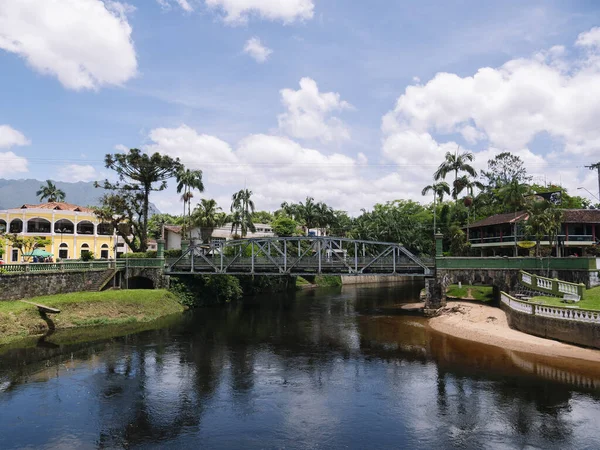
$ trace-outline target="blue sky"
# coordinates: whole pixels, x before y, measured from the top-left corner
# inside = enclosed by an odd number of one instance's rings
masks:
[[[227,209],[231,193],[245,186],[254,191],[259,209],[275,209],[283,201],[301,201],[307,194],[353,213],[374,204],[400,198],[424,199],[419,195],[446,152],[459,146],[475,152],[478,168],[502,149],[521,155],[537,180],[560,182],[572,190],[581,185],[596,192],[596,178],[582,166],[600,160],[600,134],[595,123],[600,113],[600,9],[596,1],[459,1],[239,0],[132,0],[125,2],[94,0],[4,0],[0,5],[0,178],[51,178],[71,181],[100,179],[108,175],[102,165],[103,154],[133,147],[180,157],[188,166],[204,170],[206,192],[202,195],[216,198]],[[179,212],[177,194],[170,189],[153,198],[161,210]]]

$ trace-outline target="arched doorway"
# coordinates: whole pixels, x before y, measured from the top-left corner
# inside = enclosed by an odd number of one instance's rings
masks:
[[[5,233],[7,230],[7,224],[5,220],[0,219],[0,233]]]
[[[97,227],[97,234],[100,235],[105,236],[109,236],[113,235],[114,228],[111,224],[107,223],[99,223]]]
[[[81,245],[80,258],[83,259],[87,258],[88,257],[90,253],[90,249],[88,244],[86,243],[85,243]]]
[[[74,234],[74,223],[67,219],[63,219],[56,221],[54,224],[54,232],[62,235],[63,234]]]
[[[101,247],[101,253],[100,257],[103,259],[108,259],[109,257],[109,248],[108,244],[103,244]]]
[[[58,256],[61,260],[65,260],[69,258],[68,244],[64,243],[61,243],[59,247],[59,252]]]

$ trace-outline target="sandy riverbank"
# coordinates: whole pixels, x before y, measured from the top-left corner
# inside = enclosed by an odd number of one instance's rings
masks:
[[[430,328],[438,332],[464,339],[478,342],[520,352],[531,353],[544,356],[574,358],[592,362],[600,362],[600,350],[587,349],[555,341],[534,336],[511,329],[508,325],[506,315],[501,309],[481,304],[453,301],[448,303],[440,316],[430,319],[428,323]]]

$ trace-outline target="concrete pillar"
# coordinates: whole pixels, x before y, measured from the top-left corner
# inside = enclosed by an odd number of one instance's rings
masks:
[[[442,257],[443,255],[443,234],[439,232],[435,234],[436,252],[436,257]]]
[[[157,258],[160,259],[164,259],[165,241],[164,239],[157,239]]]
[[[425,291],[426,295],[425,299],[424,312],[427,316],[435,315],[438,309],[446,305],[446,290],[447,286],[440,280],[436,278],[425,279]]]

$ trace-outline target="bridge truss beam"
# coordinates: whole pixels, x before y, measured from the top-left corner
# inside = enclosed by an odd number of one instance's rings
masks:
[[[168,261],[167,273],[175,275],[188,274],[272,275],[348,275],[352,276],[371,275],[396,275],[431,276],[433,264],[414,255],[400,244],[349,239],[334,237],[309,237],[254,238],[225,241],[217,241],[206,244],[193,243],[179,258]]]

